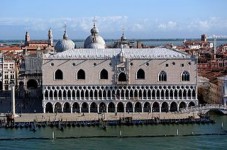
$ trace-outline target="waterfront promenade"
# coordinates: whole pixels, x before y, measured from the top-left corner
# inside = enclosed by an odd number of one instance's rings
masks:
[[[107,120],[118,120],[121,118],[130,117],[134,120],[143,120],[156,118],[163,119],[182,119],[187,118],[192,116],[195,118],[199,118],[199,116],[197,114],[193,113],[174,113],[168,112],[170,113],[116,113],[118,114],[112,113],[105,113],[101,114],[95,113],[70,113],[45,113],[47,114],[41,113],[28,113],[20,114],[16,117],[15,118],[15,122],[31,122],[35,121],[39,122],[54,121],[89,121],[102,119]]]

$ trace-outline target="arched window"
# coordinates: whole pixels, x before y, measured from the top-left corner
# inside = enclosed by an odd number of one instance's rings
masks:
[[[159,74],[159,81],[167,81],[167,75],[165,71],[161,71]]]
[[[85,71],[81,69],[80,69],[77,74],[77,79],[85,79]]]
[[[122,72],[119,74],[118,81],[123,82],[121,81],[126,81],[127,79],[126,78],[126,74]]]
[[[182,81],[190,81],[190,76],[189,72],[185,71],[182,73]]]
[[[108,79],[108,74],[107,70],[103,69],[100,73],[100,79]]]
[[[145,79],[145,73],[143,69],[139,69],[137,72],[137,79]]]
[[[58,69],[55,73],[55,80],[63,80],[63,72],[62,71]]]

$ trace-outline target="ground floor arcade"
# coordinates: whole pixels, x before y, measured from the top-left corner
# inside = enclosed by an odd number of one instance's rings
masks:
[[[76,113],[74,112],[81,113],[99,113],[106,112],[104,113],[125,112],[174,112],[178,111],[182,109],[186,109],[197,105],[197,101],[173,101],[165,102],[167,101],[162,102],[158,101],[151,102],[145,101],[138,101],[134,102],[128,101],[120,101],[110,102],[106,101],[104,102],[47,102],[44,104],[43,111],[45,113],[52,113],[56,112],[63,113]]]

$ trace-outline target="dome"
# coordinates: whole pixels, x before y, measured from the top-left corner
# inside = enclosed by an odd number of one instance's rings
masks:
[[[94,26],[91,30],[91,35],[87,37],[84,43],[84,48],[90,48],[101,49],[105,49],[105,42],[103,38],[98,34],[98,30],[95,26],[94,24]]]
[[[63,39],[58,41],[55,45],[55,47],[54,47],[57,53],[58,52],[63,52],[63,51],[76,48],[76,46],[74,42],[72,40],[68,39],[68,34],[67,36],[66,30],[63,36]]]

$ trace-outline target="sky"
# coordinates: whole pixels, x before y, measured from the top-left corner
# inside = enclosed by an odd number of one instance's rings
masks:
[[[210,37],[214,35],[221,37],[227,37],[227,0],[85,0],[4,0],[0,0],[0,40],[9,40],[24,39],[25,33],[27,30],[30,34],[31,39],[47,39],[48,28],[52,28],[54,39],[61,39],[64,31],[64,25],[66,24],[67,28],[67,32],[70,39],[86,39],[86,37],[90,35],[90,30],[93,26],[95,20],[96,27],[99,29],[99,34],[105,39],[119,39],[123,32],[128,39],[154,39],[177,38],[200,38],[200,34],[205,34]]]

